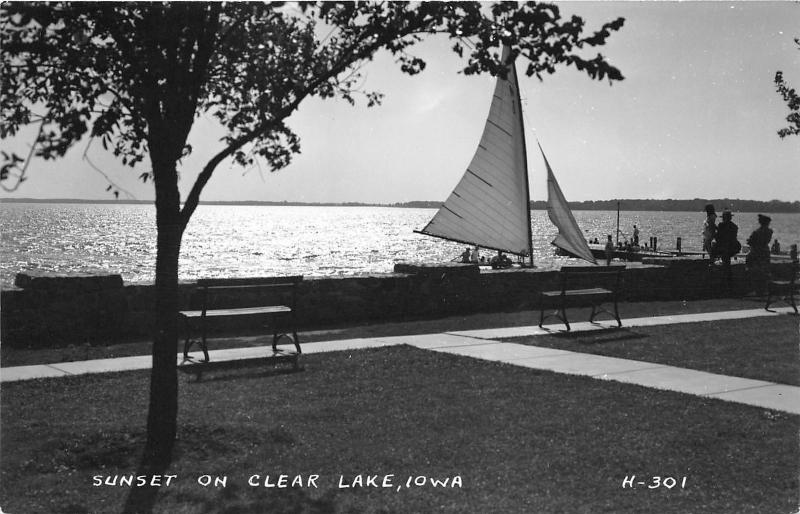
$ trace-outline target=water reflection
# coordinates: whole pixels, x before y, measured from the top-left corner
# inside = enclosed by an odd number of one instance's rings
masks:
[[[204,277],[233,277],[298,274],[313,276],[336,276],[390,272],[397,261],[428,262],[450,261],[461,253],[464,245],[416,234],[412,230],[424,227],[435,210],[369,207],[231,206],[200,205],[187,229],[181,251],[180,278],[186,280]],[[126,282],[149,282],[153,281],[155,262],[155,212],[152,205],[99,204],[1,204],[2,220],[0,235],[0,284],[8,286],[17,272],[27,270],[54,272],[120,273]],[[634,223],[641,229],[640,240],[646,242],[652,236],[657,236],[662,248],[674,248],[676,237],[682,237],[684,250],[700,249],[703,213],[622,211],[620,218],[621,238],[631,238]],[[555,256],[550,242],[557,234],[544,211],[533,211],[534,262],[540,268],[556,268],[572,259]],[[575,216],[587,239],[603,240],[616,229],[616,211],[576,211]],[[784,247],[800,239],[800,214],[773,214],[772,228]],[[735,216],[742,242],[757,225],[755,214],[742,213]]]

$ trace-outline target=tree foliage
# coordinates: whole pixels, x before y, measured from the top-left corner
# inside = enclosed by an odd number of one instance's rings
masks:
[[[776,86],[777,92],[781,95],[784,101],[786,102],[790,112],[785,119],[789,125],[779,130],[778,135],[782,138],[791,135],[796,135],[800,134],[800,95],[784,80],[782,71],[777,71],[774,80]],[[800,50],[800,38],[795,38],[794,41]]]
[[[412,75],[425,68],[425,62],[407,52],[425,34],[444,33],[454,39],[453,50],[464,56],[466,38],[472,42],[464,73],[505,72],[497,46],[508,43],[514,56],[526,56],[528,76],[554,72],[557,64],[572,65],[597,79],[621,80],[621,74],[600,55],[585,59],[579,50],[603,44],[611,32],[622,27],[623,19],[612,21],[593,34],[583,36],[584,21],[578,17],[562,20],[557,6],[542,4],[499,3],[488,8],[476,3],[328,3],[315,4],[185,3],[168,4],[118,4],[114,3],[6,4],[0,16],[2,27],[2,119],[0,137],[13,136],[25,124],[42,123],[34,155],[47,159],[60,157],[86,134],[96,138],[125,164],[134,167],[150,155],[153,142],[171,139],[160,158],[176,162],[192,151],[185,139],[197,115],[211,114],[226,129],[225,144],[214,164],[228,157],[245,166],[262,157],[273,170],[285,167],[299,150],[298,138],[283,122],[307,96],[342,97],[352,102],[356,93],[363,94],[370,105],[381,101],[379,92],[359,92],[360,76],[357,68],[383,48],[393,53],[403,71]],[[189,198],[196,197],[207,181],[208,173],[202,174]],[[159,133],[165,122],[169,120],[170,134]],[[152,178],[152,171],[140,175],[145,180]]]

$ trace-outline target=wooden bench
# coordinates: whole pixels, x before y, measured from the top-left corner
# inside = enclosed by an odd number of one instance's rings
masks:
[[[607,313],[615,318],[620,328],[622,324],[618,312],[618,294],[621,284],[621,275],[626,266],[565,266],[560,269],[559,274],[562,289],[553,291],[544,291],[540,293],[540,305],[541,309],[539,327],[542,327],[544,320],[550,317],[555,317],[559,319],[565,324],[568,331],[571,329],[567,318],[566,309],[571,307],[584,306],[587,302],[591,304],[592,310],[589,321],[593,322],[595,317],[602,313]],[[577,289],[575,285],[589,283],[596,287]],[[557,310],[545,317],[544,311],[553,307]],[[602,306],[607,303],[613,303],[613,312]]]
[[[282,277],[228,279],[202,279],[197,281],[201,309],[195,310],[183,310],[179,312],[185,323],[186,337],[184,348],[184,360],[189,360],[189,350],[196,342],[204,353],[204,362],[209,363],[207,336],[209,320],[215,318],[245,316],[258,316],[267,320],[267,327],[272,328],[272,346],[273,354],[266,356],[280,360],[289,360],[297,369],[299,356],[302,352],[297,332],[296,311],[296,293],[298,284],[304,279],[301,275]],[[240,295],[257,293],[259,300],[246,303],[259,303],[259,305],[242,307],[225,307],[243,303]],[[294,351],[287,352],[278,349],[278,345],[283,338],[288,340],[285,344],[294,344]],[[192,339],[192,335],[199,328],[201,336],[199,340]]]
[[[769,310],[770,305],[778,301],[783,301],[789,305],[794,309],[795,314],[799,314],[795,299],[795,294],[798,290],[797,276],[800,265],[797,260],[793,260],[790,267],[789,280],[770,280],[768,284],[768,289],[765,310]]]

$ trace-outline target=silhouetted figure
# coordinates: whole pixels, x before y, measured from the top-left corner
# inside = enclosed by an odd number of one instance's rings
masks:
[[[716,228],[716,234],[715,241],[712,247],[713,255],[721,258],[724,271],[727,280],[730,281],[732,277],[731,266],[731,258],[741,250],[741,245],[738,241],[738,226],[732,222],[732,215],[731,211],[727,209],[723,211],[722,220]]]
[[[781,253],[781,249],[779,241],[775,239],[771,247],[771,253],[776,255]]]
[[[705,206],[706,214],[706,218],[703,227],[703,251],[707,252],[713,264],[715,257],[713,254],[713,241],[716,235],[717,228],[716,223],[717,216],[713,204],[708,204]]]
[[[639,244],[639,230],[635,224],[633,227],[633,246],[638,246]]]
[[[499,251],[497,255],[492,258],[491,263],[493,269],[507,268],[513,265],[511,261],[502,251]]]
[[[608,234],[606,245],[605,244],[606,262],[607,266],[610,266],[614,251],[614,244],[612,240],[612,236]]]
[[[767,283],[770,278],[770,252],[769,243],[772,237],[773,231],[768,227],[772,219],[768,216],[760,214],[758,216],[759,227],[751,234],[747,240],[750,250],[746,259],[747,268],[750,273],[756,295],[760,296],[765,293]]]

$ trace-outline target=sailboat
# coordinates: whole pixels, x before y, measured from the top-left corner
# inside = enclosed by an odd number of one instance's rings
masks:
[[[520,256],[527,265],[533,267],[533,251],[527,157],[523,115],[516,69],[512,61],[506,79],[498,76],[488,117],[478,147],[462,178],[434,216],[424,228],[414,232]],[[560,232],[551,243],[572,255],[597,264],[558,184],[543,151],[539,145],[548,172],[548,215]],[[510,50],[503,48],[503,59],[507,59]]]

